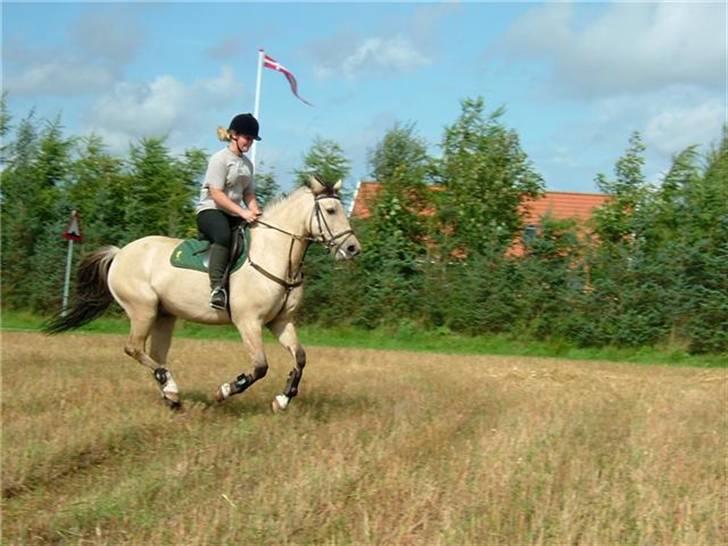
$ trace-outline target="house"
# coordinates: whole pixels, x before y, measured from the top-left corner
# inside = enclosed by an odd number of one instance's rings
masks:
[[[521,206],[524,229],[524,238],[537,235],[543,217],[548,214],[553,218],[558,220],[575,219],[578,225],[585,226],[595,211],[609,199],[608,195],[593,193],[567,192],[552,191],[544,193],[541,197],[534,199],[525,199]],[[350,216],[354,218],[366,219],[370,216],[373,205],[382,185],[376,181],[360,181],[357,186],[350,210]],[[512,255],[519,255],[523,253],[522,241],[515,241],[508,253]]]

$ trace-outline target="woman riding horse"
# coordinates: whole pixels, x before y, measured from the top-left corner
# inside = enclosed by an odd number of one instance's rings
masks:
[[[254,167],[251,161],[244,155],[256,140],[261,140],[259,133],[259,122],[250,114],[238,114],[231,120],[227,132],[221,127],[218,132],[219,139],[229,142],[227,146],[211,156],[202,185],[199,201],[196,208],[197,229],[211,242],[208,268],[211,290],[209,305],[215,309],[226,310],[228,297],[223,284],[225,272],[228,265],[231,234],[242,220],[252,224],[261,214],[255,195],[254,174]],[[243,201],[247,208],[240,206]]]
[[[298,339],[292,316],[302,298],[302,264],[308,246],[313,242],[324,244],[337,259],[351,259],[360,252],[361,247],[351,228],[338,194],[342,181],[331,186],[312,176],[307,187],[299,188],[287,197],[271,204],[250,230],[250,243],[245,264],[231,274],[229,311],[209,308],[208,304],[207,273],[175,267],[170,258],[182,240],[150,235],[132,242],[122,248],[105,247],[89,255],[79,264],[76,300],[66,315],[57,317],[44,327],[47,333],[56,333],[78,327],[101,315],[115,299],[130,318],[130,333],[124,349],[127,354],[152,370],[165,401],[172,407],[179,406],[179,391],[171,372],[166,367],[167,357],[176,318],[208,324],[234,324],[243,339],[252,364],[252,370],[218,386],[215,398],[219,401],[242,392],[267,374],[268,366],[262,339],[262,327],[268,327],[292,356],[295,363],[282,393],[273,398],[273,410],[285,409],[291,399],[296,396],[306,361],[306,354]],[[151,341],[147,353],[147,338]]]

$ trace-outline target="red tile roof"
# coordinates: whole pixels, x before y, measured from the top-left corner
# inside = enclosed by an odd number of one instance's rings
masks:
[[[368,218],[371,214],[371,207],[381,187],[380,183],[373,181],[361,181],[357,187],[352,208],[351,215],[352,217],[363,218]]]
[[[538,224],[541,218],[548,213],[556,219],[575,219],[582,223],[591,218],[594,210],[604,204],[610,198],[603,194],[568,192],[546,192],[541,198],[525,200],[521,207],[525,224]]]
[[[525,200],[521,207],[525,224],[539,224],[541,219],[546,213],[550,213],[555,219],[562,219],[573,218],[580,222],[584,222],[592,216],[594,210],[606,202],[610,198],[605,194],[569,192],[546,192],[541,198]],[[352,208],[351,216],[359,218],[368,218],[371,214],[371,208],[382,185],[375,181],[361,181],[358,185]]]

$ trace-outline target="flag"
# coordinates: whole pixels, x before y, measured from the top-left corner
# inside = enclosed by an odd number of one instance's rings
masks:
[[[297,82],[293,74],[288,69],[271,57],[264,53],[263,56],[263,67],[271,69],[280,72],[285,76],[289,83],[292,92],[299,100],[312,107],[313,105],[301,97],[299,96]]]
[[[70,218],[69,223],[62,235],[63,238],[70,241],[80,241],[83,239],[83,235],[81,231],[80,222],[80,216],[76,210],[72,210]]]

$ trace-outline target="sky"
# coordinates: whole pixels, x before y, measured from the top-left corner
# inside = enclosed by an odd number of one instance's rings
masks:
[[[725,0],[709,2],[594,2],[296,3],[100,3],[2,3],[2,85],[14,125],[33,111],[36,120],[61,118],[67,136],[100,135],[112,153],[124,156],[139,138],[164,136],[173,154],[195,147],[211,153],[222,147],[214,132],[238,113],[254,110],[258,50],[262,48],[296,75],[300,93],[313,107],[296,100],[282,74],[263,70],[259,113],[262,140],[257,146],[257,160],[262,170],[274,173],[283,190],[288,188],[316,136],[340,144],[353,169],[344,183],[352,189],[360,179],[370,179],[369,154],[396,123],[413,125],[433,156],[439,156],[445,128],[457,121],[463,99],[483,97],[488,112],[504,106],[503,124],[519,134],[521,145],[549,190],[595,192],[598,172],[612,178],[615,163],[626,149],[630,135],[638,130],[647,146],[645,174],[655,184],[671,165],[671,157],[693,143],[705,151],[718,143],[728,118],[728,15]]]

